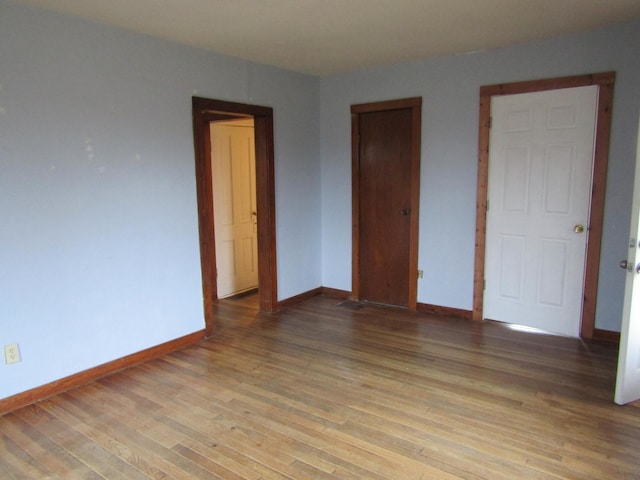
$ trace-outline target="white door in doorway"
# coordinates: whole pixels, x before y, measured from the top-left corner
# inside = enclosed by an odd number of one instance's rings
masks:
[[[241,120],[210,124],[213,186],[215,240],[218,298],[224,298],[253,289],[258,287],[257,213],[256,205],[255,156],[253,120]]]
[[[628,271],[625,288],[624,307],[621,328],[620,344],[615,395],[615,402],[619,404],[626,404],[640,399],[640,132],[639,130],[632,212],[628,256],[621,264]]]
[[[564,335],[579,336],[583,300],[584,275],[594,152],[594,139],[598,86],[588,86],[566,89],[493,97],[491,107],[492,124],[490,140],[486,247],[484,309],[485,318],[533,327]]]

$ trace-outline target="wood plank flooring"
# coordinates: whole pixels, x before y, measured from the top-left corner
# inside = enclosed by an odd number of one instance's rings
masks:
[[[217,304],[217,331],[214,337],[182,350],[0,417],[0,479],[296,479],[403,479],[479,479],[502,480],[527,479],[640,479],[640,404],[620,407],[612,402],[617,351],[614,346],[585,343],[575,339],[518,332],[498,323],[478,323],[316,297],[276,314],[259,314],[256,295]]]

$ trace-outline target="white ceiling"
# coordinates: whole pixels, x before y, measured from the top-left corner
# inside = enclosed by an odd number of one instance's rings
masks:
[[[620,22],[640,19],[640,0],[19,0],[20,3],[46,8],[232,56],[314,75],[327,75],[411,60],[494,48],[596,28]]]

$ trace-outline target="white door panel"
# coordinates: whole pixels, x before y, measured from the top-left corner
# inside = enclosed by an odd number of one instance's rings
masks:
[[[492,97],[492,126],[490,139],[486,255],[486,286],[484,300],[484,318],[525,325],[567,335],[578,336],[580,323],[594,146],[594,137],[598,86],[588,86],[568,89]],[[584,232],[576,233],[573,228],[583,224]]]
[[[626,404],[640,399],[640,275],[639,271],[640,265],[640,132],[639,132],[634,189],[629,248],[627,261],[628,265],[625,292],[617,376],[615,395],[615,402],[619,404]]]
[[[520,235],[511,235],[503,234],[500,238],[500,248],[498,257],[499,265],[499,296],[502,298],[520,302],[523,298],[525,266],[525,254],[526,238]]]
[[[212,123],[210,128],[211,136],[212,166],[214,206],[214,218],[218,298],[223,298],[258,287],[257,236],[255,181],[254,127],[245,125],[247,121],[243,119],[242,123],[236,122]]]
[[[538,278],[536,291],[537,295],[536,300],[539,305],[545,305],[555,307],[561,307],[565,304],[564,299],[565,285],[566,281],[564,274],[567,270],[569,242],[555,239],[543,239],[540,240],[540,256],[538,266]]]

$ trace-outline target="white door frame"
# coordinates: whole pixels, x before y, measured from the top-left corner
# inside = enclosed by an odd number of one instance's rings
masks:
[[[594,338],[595,312],[604,208],[606,178],[610,135],[611,113],[615,72],[605,73],[486,86],[480,88],[478,175],[477,189],[474,293],[472,319],[479,321],[483,319],[483,305],[485,278],[486,217],[487,208],[489,145],[491,114],[491,97],[496,96],[535,92],[592,85],[599,85],[595,139],[594,168],[591,195],[591,208],[589,222],[589,236],[587,246],[586,265],[583,292],[583,303],[580,334],[581,338]]]

